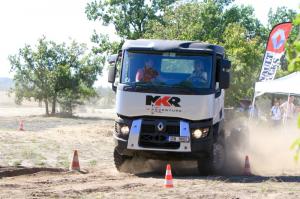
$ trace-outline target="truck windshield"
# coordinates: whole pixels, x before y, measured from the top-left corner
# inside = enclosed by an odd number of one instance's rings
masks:
[[[189,90],[201,90],[211,88],[212,70],[212,56],[203,54],[193,54],[169,52],[150,53],[144,52],[133,52],[125,51],[121,77],[121,83],[131,85],[141,85],[150,88],[154,86],[156,88],[175,88]]]

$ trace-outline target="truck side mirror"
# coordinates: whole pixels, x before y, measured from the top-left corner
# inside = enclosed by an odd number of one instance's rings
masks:
[[[109,67],[108,76],[108,82],[111,83],[112,83],[112,90],[115,91],[116,91],[116,87],[117,88],[114,83],[115,83],[116,75],[117,71],[117,67],[118,61],[119,61],[121,56],[122,56],[122,51],[118,51],[120,52],[118,54],[114,54],[109,56],[107,61],[108,61],[111,66]]]
[[[219,73],[220,77],[219,75],[220,87],[221,89],[225,89],[229,88],[230,82],[230,74],[231,62],[229,60],[225,59],[223,59],[222,62]]]
[[[115,81],[116,70],[115,66],[111,66],[113,67],[109,67],[108,76],[108,82],[113,84]]]
[[[114,55],[110,55],[107,60],[110,65],[111,63],[111,65],[116,63],[117,62],[118,54],[112,54]]]
[[[109,67],[108,76],[108,82],[113,84],[115,82],[116,70],[116,63],[118,58],[118,54],[112,54],[114,55],[110,55],[107,60],[108,62],[111,66]]]
[[[223,59],[222,62],[222,68],[225,68],[226,70],[230,70],[231,66],[231,61],[227,60],[228,59]]]
[[[112,83],[112,90],[115,91],[116,91],[117,88],[114,83],[115,83],[116,73],[116,67],[115,65],[111,67],[109,67],[108,76],[108,82],[111,83]]]

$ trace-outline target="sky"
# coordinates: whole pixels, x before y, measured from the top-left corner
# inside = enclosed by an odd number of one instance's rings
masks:
[[[62,42],[68,42],[72,38],[79,42],[91,45],[90,38],[94,29],[98,32],[105,33],[111,35],[115,35],[114,29],[111,27],[104,27],[98,22],[92,22],[88,20],[85,13],[84,14],[86,4],[92,0],[9,0],[4,1],[0,1],[0,77],[13,77],[13,73],[9,73],[10,67],[7,57],[10,55],[17,54],[19,48],[23,48],[25,44],[35,45],[38,38],[41,38],[44,34],[48,39],[59,43]],[[299,11],[300,1],[294,0],[236,0],[235,3],[239,5],[243,4],[253,6],[257,17],[263,24],[267,24],[267,17],[269,8],[275,9],[280,6],[284,6]],[[104,71],[104,77],[100,78],[97,84],[100,85],[107,85],[106,83],[107,77]]]

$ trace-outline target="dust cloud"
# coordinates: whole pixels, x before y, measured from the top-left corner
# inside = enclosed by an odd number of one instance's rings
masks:
[[[227,153],[227,165],[225,169],[225,173],[233,175],[238,175],[243,174],[246,154],[248,155],[250,164],[251,171],[254,175],[271,176],[291,175],[292,176],[300,174],[300,166],[294,159],[295,151],[290,148],[293,142],[300,137],[300,129],[296,129],[296,122],[288,125],[277,127],[275,127],[265,123],[263,124],[245,119],[244,123],[247,124],[248,130],[247,135],[242,137],[244,139],[231,139],[226,142],[227,146],[229,145]]]
[[[140,157],[133,157],[132,159],[128,160],[125,161],[122,165],[120,170],[123,172],[130,173],[138,174],[154,172],[161,172],[162,170],[163,161],[147,159]]]
[[[291,176],[300,175],[300,165],[294,160],[295,150],[291,150],[290,147],[292,145],[293,141],[300,137],[300,129],[296,129],[296,124],[282,127],[274,127],[247,121],[248,131],[242,136],[232,135],[226,139],[226,151],[227,149],[226,165],[223,172],[217,174],[228,176],[229,175],[243,175],[245,162],[245,156],[248,155],[252,174],[263,176]],[[134,157],[133,159],[125,162],[122,166],[121,171],[137,174],[146,173],[165,173],[166,163],[171,163],[172,167],[172,172],[178,175],[198,175],[197,166],[197,161],[172,161],[148,160],[141,157]]]
[[[198,172],[197,167],[197,162],[195,161],[170,161],[160,160],[146,159],[142,157],[134,157],[133,159],[125,161],[126,162],[122,165],[121,170],[123,172],[131,173],[139,175],[140,174],[148,174],[146,173],[152,174],[156,173],[157,174],[164,174],[166,170],[166,164],[170,164],[172,168],[172,173],[178,176],[187,175],[197,175]]]
[[[291,150],[290,147],[295,140],[300,136],[300,129],[296,129],[296,123],[291,123],[290,125],[286,125],[281,127],[261,127],[254,124],[250,126],[250,137],[249,135],[250,144],[249,153],[250,163],[252,167],[253,173],[260,175],[300,175],[300,167],[298,163],[294,161],[295,150]]]

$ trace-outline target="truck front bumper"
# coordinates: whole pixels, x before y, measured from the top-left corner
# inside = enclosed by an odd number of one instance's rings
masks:
[[[134,156],[138,156],[143,157],[148,159],[167,160],[196,160],[200,158],[209,156],[211,153],[213,145],[213,138],[209,138],[201,140],[196,140],[198,141],[192,140],[191,143],[191,151],[186,152],[174,151],[165,151],[158,149],[149,149],[145,150],[141,149],[138,150],[134,149],[129,149],[127,148],[128,144],[128,141],[121,138],[118,138],[115,134],[114,136],[114,140],[116,148],[116,149],[120,154],[132,157]]]
[[[150,159],[175,160],[195,160],[211,154],[213,148],[214,138],[213,134],[212,121],[210,120],[196,122],[192,121],[168,119],[148,119],[138,118],[133,120],[123,119],[117,120],[116,130],[114,134],[116,149],[121,155],[131,156],[141,156]],[[210,128],[209,133],[205,137],[196,139],[192,136],[191,131],[200,128]],[[127,137],[120,135],[118,126],[122,126],[126,125],[130,127],[130,131]],[[168,136],[173,136],[185,138],[187,140],[175,142],[168,140]],[[160,132],[157,127],[160,123],[163,124],[165,130]],[[149,141],[150,145],[145,145],[145,137],[147,142],[148,135],[153,139]],[[162,141],[159,139],[163,137]]]

